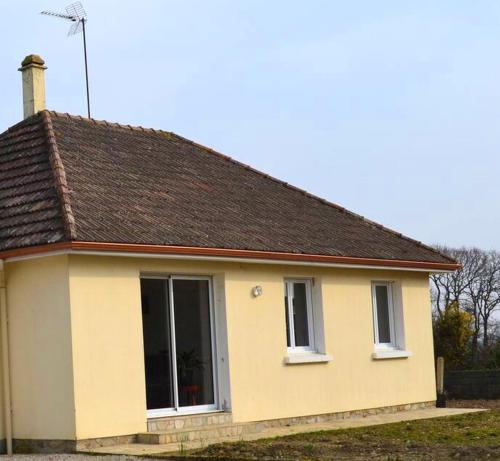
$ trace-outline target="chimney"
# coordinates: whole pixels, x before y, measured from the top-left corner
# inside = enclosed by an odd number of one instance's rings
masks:
[[[22,72],[23,98],[24,119],[25,119],[35,114],[40,111],[45,109],[45,81],[44,72],[46,68],[44,60],[39,56],[34,54],[25,57],[21,64],[21,68],[17,69]]]

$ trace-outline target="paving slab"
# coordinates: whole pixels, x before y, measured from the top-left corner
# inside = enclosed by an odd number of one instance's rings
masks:
[[[278,437],[302,433],[329,430],[335,430],[379,425],[399,422],[458,415],[483,411],[488,411],[481,409],[449,408],[431,408],[381,414],[354,417],[326,422],[266,428],[260,432],[232,437],[226,437],[219,440],[185,442],[160,445],[142,444],[127,444],[96,448],[85,452],[97,454],[132,455],[147,455],[152,456],[160,454],[202,448],[210,444],[235,441],[253,440]]]

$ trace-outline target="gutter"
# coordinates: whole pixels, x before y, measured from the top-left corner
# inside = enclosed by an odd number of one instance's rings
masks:
[[[430,272],[445,272],[457,270],[461,265],[454,263],[441,263],[425,261],[382,259],[293,253],[247,250],[161,245],[135,244],[96,242],[71,241],[24,248],[0,252],[0,257],[8,261],[29,258],[51,254],[70,253],[146,257],[165,257],[183,259],[215,260],[220,261],[277,264],[293,264],[335,267],[369,268],[401,270],[410,270]]]
[[[8,325],[8,314],[6,288],[4,261],[0,259],[0,326],[1,336],[2,358],[2,373],[3,395],[3,401],[4,417],[7,454],[11,456],[13,452],[12,445],[12,417],[11,398],[10,375],[9,350]]]

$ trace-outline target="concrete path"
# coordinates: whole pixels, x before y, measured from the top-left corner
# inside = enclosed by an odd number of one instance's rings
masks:
[[[227,437],[218,441],[202,442],[198,441],[160,445],[138,444],[130,444],[96,448],[88,452],[95,454],[136,455],[152,455],[183,450],[198,449],[210,444],[216,443],[278,437],[300,433],[371,426],[406,421],[434,418],[486,411],[479,409],[449,408],[431,408],[383,414],[371,415],[363,417],[355,417],[323,423],[319,423],[267,428],[258,433],[232,437]]]

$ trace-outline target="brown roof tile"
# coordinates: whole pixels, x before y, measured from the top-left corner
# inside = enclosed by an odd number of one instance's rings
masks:
[[[64,239],[62,211],[59,202],[47,150],[47,134],[43,126],[41,116],[36,116],[17,124],[0,136],[0,250],[58,242]]]
[[[53,112],[45,111],[9,129],[0,136],[0,250],[65,241],[105,242],[254,250],[305,254],[448,263],[452,261],[429,247],[265,174],[205,147],[172,133],[95,121]]]

